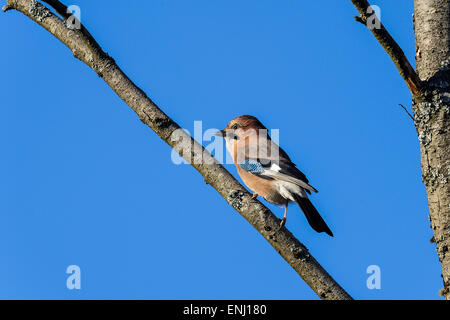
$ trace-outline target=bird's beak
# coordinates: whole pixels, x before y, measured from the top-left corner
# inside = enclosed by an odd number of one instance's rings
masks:
[[[213,134],[213,135],[218,136],[223,138],[223,136],[224,138],[226,134],[225,130],[220,130],[214,133]]]

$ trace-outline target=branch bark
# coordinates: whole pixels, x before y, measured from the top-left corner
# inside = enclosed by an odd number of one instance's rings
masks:
[[[4,11],[14,9],[22,13],[40,25],[62,42],[72,51],[73,55],[91,68],[115,91],[117,95],[135,111],[141,121],[152,129],[168,144],[177,151],[187,150],[184,145],[189,143],[191,151],[186,154],[179,154],[192,164],[210,185],[264,237],[272,246],[291,266],[317,294],[322,299],[333,299],[348,300],[352,298],[326,271],[314,258],[305,246],[301,243],[285,228],[279,229],[280,220],[266,207],[258,201],[253,199],[247,190],[207,151],[186,133],[180,137],[180,127],[167,115],[139,88],[127,77],[110,56],[101,49],[84,27],[80,30],[70,30],[63,21],[37,0],[8,0]],[[64,17],[64,6],[58,1],[50,1],[44,1],[49,4]],[[198,159],[201,154],[203,161],[197,162],[191,160]],[[177,138],[172,134],[177,131]]]
[[[444,287],[439,293],[450,301],[450,144],[450,2],[446,0],[414,0],[414,29],[416,41],[416,57],[417,73],[413,68],[398,45],[383,26],[371,30],[374,35],[386,51],[391,57],[408,86],[413,96],[414,121],[420,142],[422,178],[426,188],[430,212],[429,216],[439,259],[442,266],[442,275]],[[367,0],[351,0],[361,15],[357,20],[366,24],[369,17],[367,10],[370,5]]]
[[[402,76],[411,92],[414,95],[418,94],[420,90],[421,84],[420,80],[415,71],[406,57],[403,51],[386,29],[382,23],[379,20],[380,27],[370,28],[369,29],[384,49],[389,55],[397,68],[401,76]],[[365,25],[367,25],[368,20],[373,17],[373,13],[368,13],[368,10],[371,4],[366,0],[351,0],[361,16],[355,18],[355,20]]]

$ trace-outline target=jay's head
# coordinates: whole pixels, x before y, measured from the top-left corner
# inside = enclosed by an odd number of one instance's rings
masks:
[[[258,136],[264,129],[266,133],[268,131],[257,118],[253,116],[249,115],[242,115],[231,120],[228,124],[226,128],[215,133],[216,136],[220,136],[224,138],[227,143],[233,143],[239,140],[243,141],[247,137]]]
[[[224,137],[227,149],[229,151],[235,162],[239,163],[247,157],[247,156],[256,158],[259,157],[260,153],[265,151],[264,155],[267,155],[267,149],[270,138],[267,129],[256,117],[248,115],[242,115],[230,121],[226,128],[215,133],[216,136]]]

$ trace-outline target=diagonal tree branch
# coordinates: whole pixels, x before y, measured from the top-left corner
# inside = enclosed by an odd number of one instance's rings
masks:
[[[57,0],[41,0],[41,1],[46,3],[52,7],[59,15],[65,19],[67,19],[72,15],[67,12],[68,8],[68,7],[59,1]]]
[[[417,95],[420,91],[421,86],[421,82],[417,74],[406,57],[403,51],[386,29],[382,23],[378,20],[379,24],[379,27],[369,27],[369,29],[387,53],[388,53],[407,85],[413,95]],[[360,15],[359,17],[355,17],[355,20],[367,26],[369,19],[374,18],[378,19],[370,9],[371,14],[368,11],[370,4],[367,0],[351,0],[351,1],[358,11]]]
[[[42,2],[44,2],[48,4],[66,21],[71,17],[72,17],[72,13],[68,12],[68,7],[59,1],[57,0],[42,0]],[[74,16],[73,15],[73,19],[77,19],[76,20],[80,25],[81,29],[80,30],[86,38],[87,39],[88,39],[92,46],[96,48],[96,50],[101,50],[101,47],[81,22]]]
[[[352,298],[326,271],[314,258],[305,246],[301,243],[285,228],[279,228],[279,219],[266,207],[258,201],[253,199],[251,195],[214,157],[186,133],[169,117],[139,88],[128,78],[109,55],[105,53],[84,27],[80,30],[70,30],[64,22],[46,7],[36,0],[8,0],[4,11],[14,9],[22,13],[40,25],[62,42],[71,50],[74,56],[84,62],[91,68],[115,91],[117,95],[135,111],[141,121],[155,131],[163,140],[177,151],[198,170],[208,184],[215,188],[222,197],[254,227],[291,266],[317,294],[322,299],[335,299],[348,300]],[[65,7],[60,1],[44,1],[49,4],[64,18]],[[203,161],[194,161],[200,154]],[[182,150],[191,150],[183,154]]]

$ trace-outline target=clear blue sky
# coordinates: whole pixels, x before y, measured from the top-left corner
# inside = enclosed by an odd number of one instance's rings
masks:
[[[429,222],[425,189],[421,181],[418,139],[413,124],[398,103],[410,107],[410,95],[395,67],[368,30],[353,20],[356,11],[349,1],[329,1],[327,6],[315,1],[236,0],[162,0],[117,2],[77,0],[82,10],[82,20],[103,47],[141,88],[180,125],[192,132],[194,120],[203,121],[204,128],[223,128],[229,120],[240,114],[254,114],[269,128],[280,128],[280,143],[320,192],[311,198],[334,232],[334,238],[312,232],[299,208],[291,205],[287,222],[288,227],[347,291],[357,299],[439,299],[438,290],[443,286]],[[258,233],[213,190],[191,166],[172,164],[170,148],[131,111],[94,72],[77,60],[58,40],[19,13],[0,14],[2,104],[0,108],[0,298],[117,299],[317,299],[314,293]],[[412,26],[413,0],[391,1],[377,1],[382,10],[382,20],[413,62],[414,42]],[[368,290],[366,269],[370,264],[381,267],[381,290]],[[81,266],[81,290],[66,289],[67,266]],[[268,204],[280,218],[284,209]],[[236,176],[233,165],[226,167]]]

